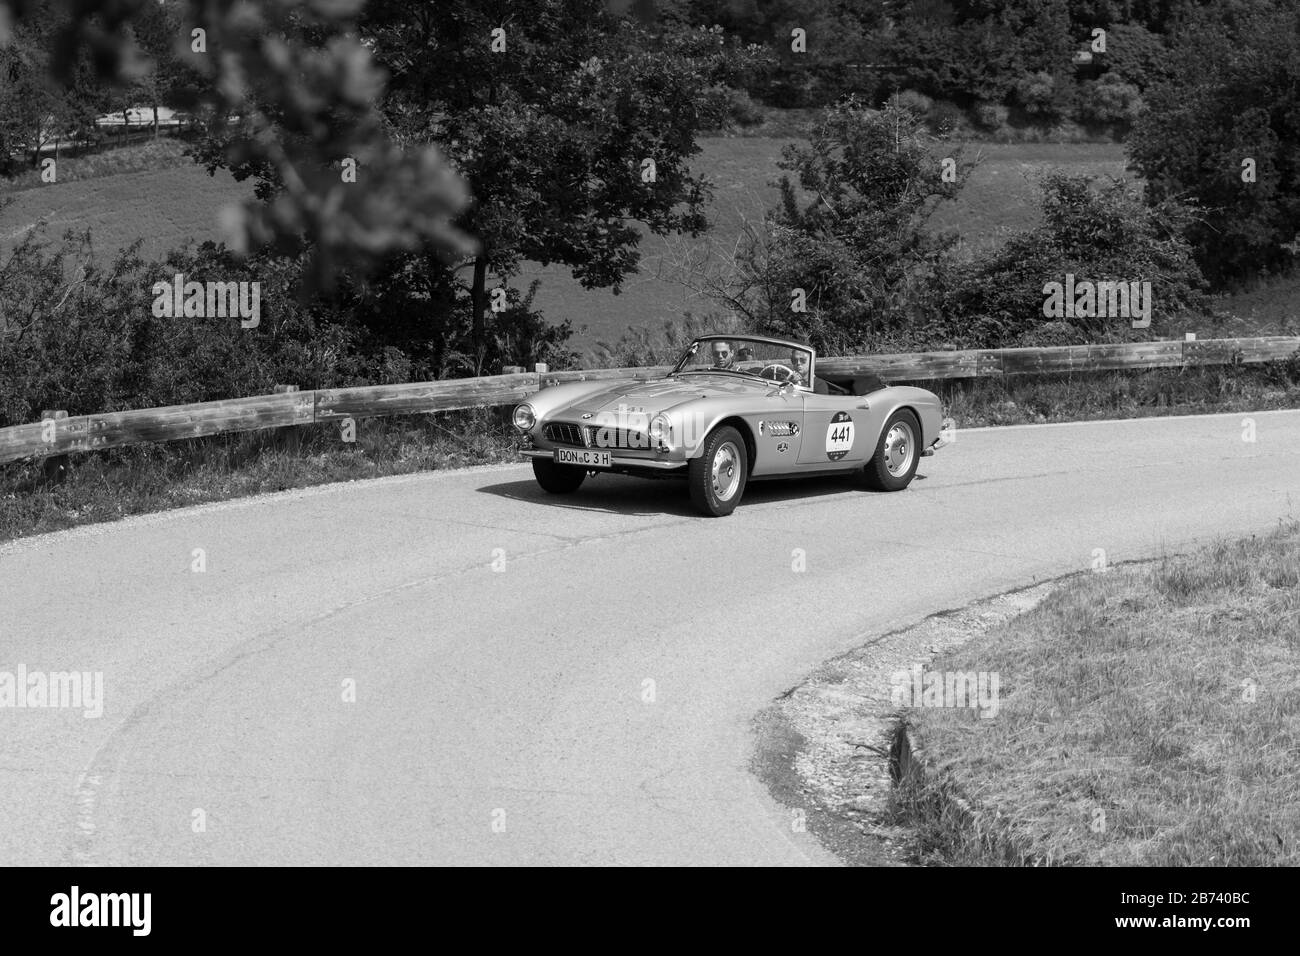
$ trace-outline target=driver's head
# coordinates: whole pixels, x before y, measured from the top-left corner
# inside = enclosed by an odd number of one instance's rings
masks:
[[[810,364],[810,356],[807,352],[796,350],[792,350],[790,357],[791,367],[800,377],[806,381],[808,375]]]
[[[731,363],[732,359],[731,345],[728,342],[720,340],[712,341],[711,347],[714,367],[726,367]]]

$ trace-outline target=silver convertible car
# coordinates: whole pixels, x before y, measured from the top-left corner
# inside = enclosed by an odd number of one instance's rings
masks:
[[[748,480],[855,472],[869,488],[896,492],[910,484],[920,459],[944,444],[941,401],[935,394],[921,388],[885,385],[876,375],[818,375],[815,350],[803,343],[756,336],[706,335],[695,339],[664,378],[576,382],[545,388],[514,410],[513,423],[521,435],[521,452],[530,458],[537,481],[546,492],[561,494],[576,492],[587,476],[609,472],[648,477],[686,477],[695,507],[709,517],[729,514],[740,502]]]

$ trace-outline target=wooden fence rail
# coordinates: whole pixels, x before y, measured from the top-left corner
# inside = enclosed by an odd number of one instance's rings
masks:
[[[0,464],[129,445],[367,417],[435,412],[517,403],[544,387],[558,383],[654,377],[667,373],[668,367],[515,374],[408,384],[283,392],[246,398],[61,418],[50,412],[40,422],[0,428]],[[818,359],[818,370],[834,375],[873,372],[888,380],[920,381],[1013,374],[1075,372],[1254,363],[1283,360],[1300,351],[1300,337],[1267,337],[1193,341],[1162,341],[1122,344],[873,355]]]

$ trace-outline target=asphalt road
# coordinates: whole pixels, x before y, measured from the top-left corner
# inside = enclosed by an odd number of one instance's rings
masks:
[[[1111,563],[1179,550],[1214,537],[1266,531],[1300,510],[1300,412],[1255,413],[1256,442],[1243,441],[1242,415],[963,431],[899,495],[858,491],[843,479],[754,485],[729,519],[696,518],[681,485],[602,476],[568,499],[544,497],[523,465],[404,477],[272,495],[58,533],[0,547],[0,670],[103,672],[103,716],[53,708],[0,708],[0,862],[12,864],[350,864],[355,863],[802,864],[835,862],[750,773],[754,715],[823,660],[883,631],[1015,586],[1089,567],[1099,547]],[[193,572],[194,549],[204,549],[206,571]]]

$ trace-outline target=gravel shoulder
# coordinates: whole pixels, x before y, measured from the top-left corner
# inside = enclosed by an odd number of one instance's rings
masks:
[[[891,698],[891,675],[923,663],[1029,610],[1077,574],[1000,594],[963,608],[938,612],[911,626],[875,637],[848,653],[823,662],[803,682],[783,694],[754,719],[758,743],[751,767],[776,800],[791,810],[792,827],[803,826],[846,864],[860,866],[906,866],[906,831],[887,822],[892,786],[889,754],[898,722],[898,710]]]

